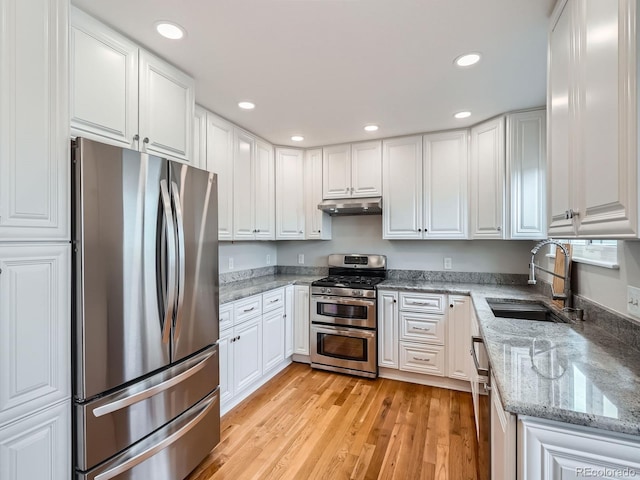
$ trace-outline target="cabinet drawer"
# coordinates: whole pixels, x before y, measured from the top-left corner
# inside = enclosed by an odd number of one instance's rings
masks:
[[[270,291],[262,295],[263,312],[266,312],[274,310],[278,308],[284,308],[284,287],[276,290]]]
[[[235,302],[234,307],[234,324],[236,325],[262,314],[262,295],[257,295]]]
[[[445,370],[445,351],[443,346],[429,345],[417,345],[404,342],[400,342],[400,346],[399,350],[400,356],[400,361],[399,370],[440,376],[444,376]]]
[[[400,340],[441,345],[444,345],[445,337],[445,315],[426,315],[418,313],[404,312],[399,312],[400,324]]]
[[[445,309],[444,307],[445,301],[444,295],[434,294],[408,293],[402,292],[400,294],[400,310],[420,312],[444,313]]]
[[[222,331],[232,326],[233,326],[233,314],[234,308],[232,303],[227,303],[229,304],[224,304],[219,307],[219,331]]]

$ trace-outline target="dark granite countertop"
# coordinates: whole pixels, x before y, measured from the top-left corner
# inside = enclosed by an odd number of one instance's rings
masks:
[[[263,276],[227,283],[220,285],[219,300],[221,305],[227,303],[262,293],[274,289],[288,285],[294,284],[301,285],[309,285],[315,280],[322,278],[319,276],[297,275],[285,274],[276,274]]]
[[[531,287],[387,280],[378,288],[470,295],[477,314],[480,330],[487,348],[492,370],[504,409],[515,414],[525,415],[598,428],[626,434],[640,435],[640,352],[626,345],[589,321],[569,323],[558,323],[500,318],[494,317],[486,299],[507,299],[524,302],[541,301],[549,305],[549,297],[541,295]]]

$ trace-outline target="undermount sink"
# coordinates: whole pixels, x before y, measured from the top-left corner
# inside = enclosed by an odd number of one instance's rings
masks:
[[[495,317],[529,320],[560,323],[566,323],[565,319],[558,315],[548,307],[541,303],[517,303],[501,300],[503,301],[487,301]]]

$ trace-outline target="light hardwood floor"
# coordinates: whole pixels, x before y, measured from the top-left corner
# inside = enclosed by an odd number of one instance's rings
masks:
[[[383,379],[370,380],[310,369],[309,365],[293,364],[221,419],[221,442],[192,473],[188,480],[297,479],[400,479],[477,480],[476,467],[477,448],[471,394]]]

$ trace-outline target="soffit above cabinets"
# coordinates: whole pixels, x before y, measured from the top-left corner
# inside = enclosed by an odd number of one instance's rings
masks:
[[[75,5],[100,19],[195,77],[197,102],[277,145],[294,145],[290,137],[298,133],[306,138],[295,146],[308,147],[464,127],[506,111],[538,106],[545,104],[547,36],[549,16],[554,0],[453,0],[441,1],[413,0],[194,0],[186,3],[167,0],[71,0]],[[186,37],[178,42],[162,38],[155,31],[155,22],[168,19],[186,28]],[[480,51],[483,59],[475,66],[460,69],[452,64],[457,55]],[[253,111],[240,110],[236,103],[248,99],[257,105]],[[458,121],[452,114],[470,109],[472,116]],[[381,125],[375,134],[362,130],[365,124]]]

